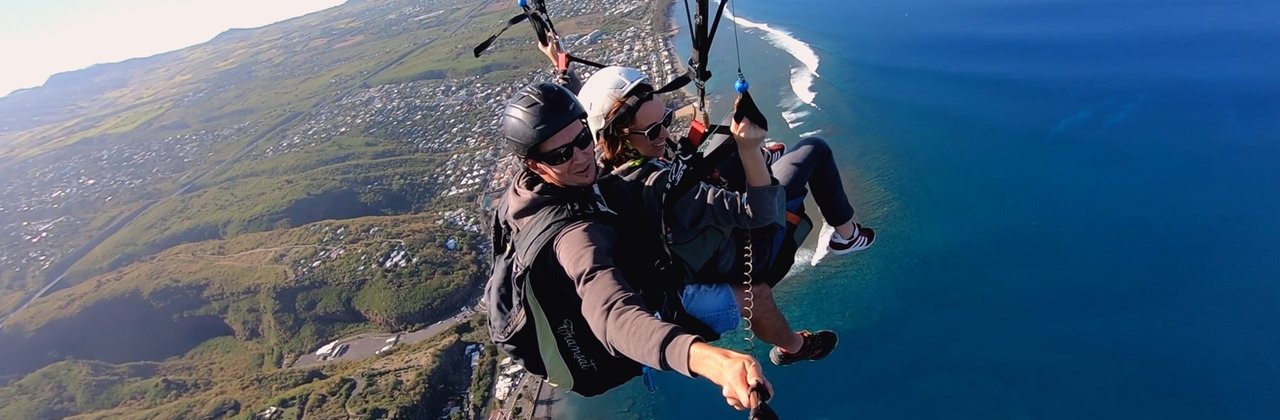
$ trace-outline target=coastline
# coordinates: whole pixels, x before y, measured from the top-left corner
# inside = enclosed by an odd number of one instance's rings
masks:
[[[680,24],[676,19],[678,0],[669,0],[661,12],[651,11],[652,26],[657,34],[662,38],[662,48],[675,63],[671,63],[679,72],[667,75],[669,81],[681,75],[691,75],[687,62],[687,58],[681,55],[675,45],[680,34]],[[673,96],[666,102],[675,109],[673,113],[674,118],[679,121],[690,121],[698,115],[697,96],[691,91],[692,85],[668,94]],[[676,132],[683,132],[688,128],[682,123],[678,122]]]

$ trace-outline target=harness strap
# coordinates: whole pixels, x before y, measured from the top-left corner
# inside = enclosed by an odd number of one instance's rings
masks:
[[[503,33],[512,26],[524,21],[530,16],[526,13],[522,13],[507,20],[505,25],[496,31],[488,38],[473,49],[473,55],[477,58],[486,50],[490,47],[493,42]]]

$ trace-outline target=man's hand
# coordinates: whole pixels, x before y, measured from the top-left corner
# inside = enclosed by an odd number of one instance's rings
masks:
[[[760,384],[772,395],[773,391],[771,385],[764,377],[758,362],[750,356],[696,341],[690,348],[689,365],[692,372],[705,377],[721,387],[726,403],[737,410],[743,410],[757,407],[761,403],[751,391],[753,385]]]

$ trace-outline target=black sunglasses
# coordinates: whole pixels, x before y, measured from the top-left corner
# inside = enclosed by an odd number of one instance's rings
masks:
[[[593,144],[591,132],[589,128],[584,122],[582,130],[573,141],[548,151],[532,155],[535,159],[549,165],[554,166],[562,164],[572,159],[576,149],[579,150],[585,150]]]
[[[663,117],[660,121],[654,123],[642,130],[636,130],[628,128],[625,130],[625,134],[630,135],[643,135],[652,142],[658,140],[661,134],[661,127],[670,127],[673,121],[673,109],[667,109]]]

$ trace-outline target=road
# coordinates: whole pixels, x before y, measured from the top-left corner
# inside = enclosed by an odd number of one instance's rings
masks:
[[[475,307],[467,307],[451,317],[421,329],[409,332],[396,334],[384,333],[362,334],[338,340],[338,345],[346,344],[350,347],[340,356],[326,360],[321,360],[312,352],[299,357],[290,367],[309,367],[344,361],[353,361],[375,356],[377,351],[388,344],[386,340],[399,335],[399,340],[397,346],[422,342],[452,328],[457,325],[470,319],[477,314]]]

